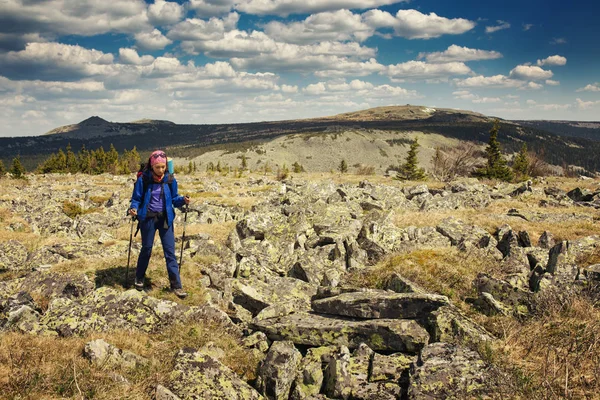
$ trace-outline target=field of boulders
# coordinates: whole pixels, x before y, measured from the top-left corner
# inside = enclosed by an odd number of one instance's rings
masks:
[[[190,297],[181,301],[170,293],[160,243],[156,242],[144,292],[132,289],[140,236],[129,240],[133,223],[126,216],[134,176],[48,175],[29,175],[26,180],[3,179],[0,195],[0,398],[335,399],[595,398],[600,390],[600,334],[597,305],[600,274],[600,181],[551,178],[512,184],[465,179],[454,182],[400,182],[385,177],[299,174],[281,181],[269,176],[252,175],[236,178],[202,174],[178,176],[180,191],[193,197],[187,215],[180,211],[176,219],[177,255],[182,248],[182,282]]]

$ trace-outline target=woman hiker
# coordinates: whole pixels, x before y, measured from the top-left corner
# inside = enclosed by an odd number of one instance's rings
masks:
[[[185,298],[187,294],[182,287],[178,264],[175,253],[175,243],[173,223],[175,215],[174,208],[190,203],[190,197],[178,195],[177,182],[167,169],[167,158],[164,151],[156,150],[150,156],[146,169],[135,183],[128,213],[132,216],[137,216],[142,239],[142,246],[137,263],[136,274],[134,285],[137,290],[144,290],[144,277],[148,266],[152,251],[155,234],[158,229],[162,245],[172,292],[180,298]]]

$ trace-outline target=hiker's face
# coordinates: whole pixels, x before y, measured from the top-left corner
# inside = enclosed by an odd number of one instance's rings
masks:
[[[157,163],[152,166],[152,168],[154,172],[157,176],[163,176],[166,170],[166,164],[162,163]]]

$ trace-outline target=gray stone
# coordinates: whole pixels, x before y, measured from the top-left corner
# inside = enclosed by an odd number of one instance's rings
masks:
[[[122,350],[113,345],[108,343],[102,339],[98,339],[86,343],[83,352],[84,356],[97,366],[104,368],[125,368],[132,369],[146,365],[150,362],[148,360],[129,351]]]
[[[428,342],[429,336],[425,330],[413,320],[383,319],[377,320],[357,321],[349,319],[330,318],[316,314],[302,313],[296,313],[283,317],[259,321],[252,324],[252,329],[264,331],[271,340],[291,340],[297,345],[321,346],[334,345],[344,345],[350,348],[356,348],[359,344],[365,342],[372,350],[400,351],[414,354]]]
[[[415,363],[407,398],[411,400],[432,399],[443,399],[492,398],[497,389],[489,384],[488,367],[481,359],[477,353],[464,347],[447,343],[433,343],[422,349],[420,365]]]
[[[298,367],[302,358],[300,352],[296,349],[291,341],[276,341],[271,346],[262,364],[259,368],[257,380],[255,385],[258,391],[268,399],[279,400],[288,400],[292,384],[296,377]]]
[[[414,319],[425,315],[449,303],[446,296],[431,294],[405,293],[392,293],[354,292],[341,294],[337,296],[314,301],[312,305],[313,310],[319,313],[338,315],[357,318],[372,319]]]
[[[179,351],[177,355],[175,367],[170,377],[172,393],[183,399],[220,399],[243,400],[256,400],[264,398],[257,391],[242,380],[232,371],[220,362],[208,355],[190,348],[186,348]]]

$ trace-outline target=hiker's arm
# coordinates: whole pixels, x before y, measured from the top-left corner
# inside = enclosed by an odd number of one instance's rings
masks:
[[[173,206],[177,208],[181,207],[185,204],[186,204],[184,197],[178,194],[178,188],[177,181],[178,180],[174,179],[171,186],[172,186],[172,192],[171,194]]]
[[[129,209],[133,209],[135,210],[139,209],[143,196],[143,182],[142,178],[138,178],[134,185],[134,187],[132,195]]]

